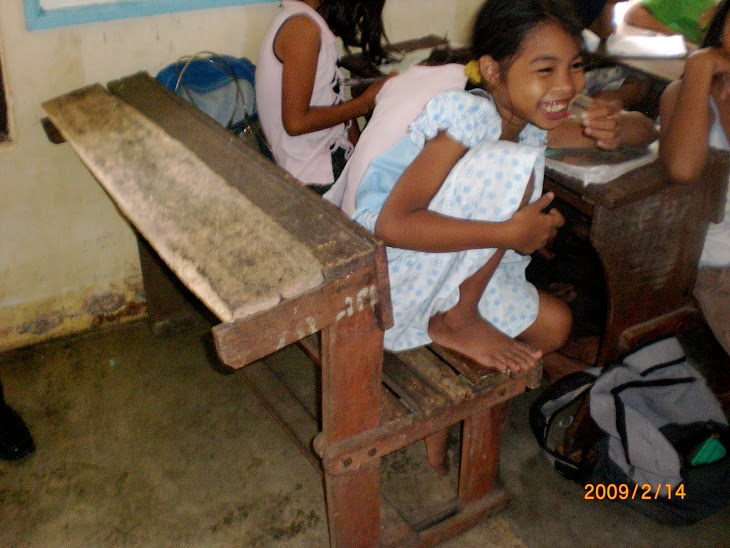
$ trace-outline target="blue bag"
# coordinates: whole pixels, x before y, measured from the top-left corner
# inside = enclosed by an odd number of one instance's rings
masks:
[[[200,52],[190,56],[181,58],[176,62],[164,68],[157,74],[156,79],[166,87],[182,97],[194,103],[202,111],[233,132],[238,135],[247,130],[256,114],[254,85],[255,81],[255,66],[250,60],[211,52]]]

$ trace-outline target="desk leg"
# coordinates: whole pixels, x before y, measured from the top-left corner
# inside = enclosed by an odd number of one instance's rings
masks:
[[[479,501],[486,495],[493,490],[498,480],[499,472],[499,462],[503,429],[508,403],[506,402],[491,407],[464,420],[462,438],[461,461],[459,481],[459,507],[463,509],[472,503]]]
[[[696,275],[696,270],[708,223],[697,220],[703,218],[704,202],[697,194],[680,185],[673,185],[646,198],[610,210],[596,206],[591,227],[591,242],[602,263],[606,285],[607,305],[606,323],[597,365],[604,366],[616,359],[621,353],[633,350],[644,343],[678,331],[691,319],[694,309],[692,291]]]
[[[322,331],[322,433],[325,446],[344,440],[379,425],[381,386],[381,373],[383,350],[383,332],[377,327],[372,307],[366,306],[364,309],[342,319]],[[377,460],[345,474],[336,477],[325,472],[325,484],[331,545],[336,547],[353,546],[363,547],[380,546],[380,464]]]
[[[138,248],[148,313],[154,335],[159,335],[191,323],[199,316],[209,318],[210,316],[194,295],[188,290],[141,235],[137,234]]]

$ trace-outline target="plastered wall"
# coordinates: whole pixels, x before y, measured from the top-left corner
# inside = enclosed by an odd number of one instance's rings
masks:
[[[135,239],[131,230],[67,144],[53,145],[47,139],[39,121],[45,116],[40,104],[45,100],[95,82],[103,83],[144,69],[152,74],[182,55],[208,50],[249,57],[255,62],[260,39],[278,8],[278,2],[111,21],[29,32],[25,28],[21,1],[1,0],[0,5],[0,45],[10,106],[12,143],[0,144],[0,351],[18,347],[108,324],[136,318],[146,313]],[[481,0],[388,0],[385,13],[386,31],[393,42],[432,33],[466,41],[466,28]]]

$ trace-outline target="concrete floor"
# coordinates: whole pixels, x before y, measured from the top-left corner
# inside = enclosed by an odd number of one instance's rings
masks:
[[[7,400],[24,416],[36,440],[37,452],[18,463],[0,462],[0,547],[118,547],[327,546],[327,523],[321,479],[252,395],[239,374],[220,372],[201,325],[166,336],[153,338],[146,322],[135,323],[31,347],[0,356],[0,369]],[[611,546],[615,547],[694,546],[730,546],[730,508],[691,527],[660,526],[616,502],[583,500],[583,488],[557,475],[540,452],[526,422],[527,410],[537,391],[515,398],[510,408],[503,447],[502,480],[513,497],[507,510],[442,545],[448,547],[475,546]],[[414,493],[427,484],[453,485],[454,475],[437,479],[427,468],[425,481],[421,443],[390,457],[383,468],[383,488],[394,493]]]

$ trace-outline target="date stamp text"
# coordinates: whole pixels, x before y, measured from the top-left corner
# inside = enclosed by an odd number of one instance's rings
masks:
[[[684,484],[680,484],[674,488],[671,484],[659,484],[655,485],[645,484],[640,485],[636,484],[632,485],[626,484],[593,484],[589,483],[584,486],[585,491],[584,496],[584,500],[648,500],[657,499],[661,497],[669,499],[676,498],[683,500],[685,497]]]

